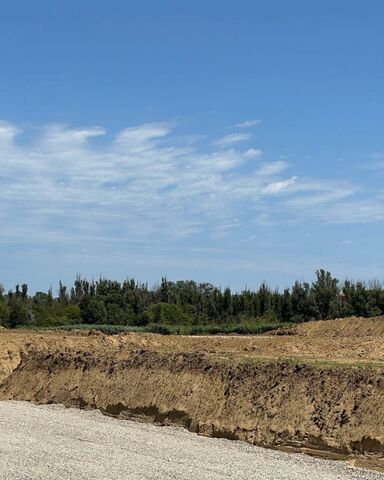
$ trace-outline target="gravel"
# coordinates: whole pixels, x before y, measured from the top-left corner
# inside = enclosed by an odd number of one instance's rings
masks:
[[[25,402],[0,402],[0,480],[138,480],[175,479],[202,480],[206,479],[305,480],[342,480],[347,479],[384,480],[384,475],[350,467],[345,463],[316,459],[305,455],[284,453],[252,446],[241,442],[201,437],[179,428],[158,426],[114,419],[103,415],[96,411],[91,412],[65,408],[57,405],[38,406]]]

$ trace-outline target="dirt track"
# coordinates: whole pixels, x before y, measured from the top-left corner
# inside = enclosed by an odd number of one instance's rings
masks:
[[[204,435],[240,439],[254,444],[305,451],[342,458],[355,458],[359,464],[384,467],[384,319],[363,320],[371,336],[363,336],[362,319],[350,319],[331,322],[304,325],[284,336],[200,338],[134,334],[107,336],[97,333],[79,333],[0,331],[0,399],[30,400],[39,403],[55,402],[90,408],[97,408],[106,413],[124,418],[140,418],[164,424],[177,424]]]
[[[267,480],[383,480],[384,475],[353,468],[338,462],[329,462],[300,455],[293,455],[255,447],[239,442],[200,437],[172,427],[161,428],[151,425],[134,422],[118,421],[101,415],[97,412],[86,412],[64,409],[58,406],[36,406],[21,402],[0,402],[0,480],[128,480],[146,480],[167,479],[190,480],[250,479]]]

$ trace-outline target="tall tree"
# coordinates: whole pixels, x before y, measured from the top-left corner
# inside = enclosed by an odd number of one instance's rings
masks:
[[[320,270],[316,271],[316,280],[312,285],[311,290],[314,298],[315,304],[319,314],[319,319],[327,319],[336,316],[338,313],[338,295],[339,291],[338,286],[339,281],[331,275],[330,271]]]

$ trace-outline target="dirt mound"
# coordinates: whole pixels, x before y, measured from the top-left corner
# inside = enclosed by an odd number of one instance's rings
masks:
[[[370,318],[358,317],[351,317],[333,320],[319,321],[315,321],[301,324],[286,332],[289,334],[294,334],[320,338],[325,336],[328,337],[384,337],[384,316],[377,317]]]
[[[111,357],[118,356],[123,350],[128,351],[133,349],[149,347],[150,346],[154,348],[161,343],[161,337],[157,335],[145,334],[138,335],[130,333],[123,335],[114,336],[106,335],[96,331],[88,331],[80,330],[71,332],[49,331],[9,330],[0,330],[0,385],[6,376],[6,372],[10,373],[19,364],[22,355],[34,351],[44,352],[59,351],[63,352],[78,351],[89,352],[98,357]]]

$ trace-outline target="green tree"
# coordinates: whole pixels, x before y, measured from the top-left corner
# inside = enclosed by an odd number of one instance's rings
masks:
[[[280,319],[284,322],[288,322],[291,320],[292,314],[291,295],[289,289],[285,289],[282,296],[281,301],[281,306]]]
[[[224,290],[223,299],[223,309],[225,313],[227,316],[231,316],[232,314],[232,296],[231,291],[229,287],[228,287]]]
[[[291,320],[295,322],[300,322],[307,321],[312,319],[316,319],[317,312],[311,292],[309,284],[305,282],[303,283],[296,281],[292,288],[291,295],[291,307],[292,315]]]
[[[60,280],[59,283],[59,297],[58,299],[60,304],[67,305],[69,301],[69,297],[67,292],[67,288]]]
[[[316,272],[316,280],[312,285],[311,290],[320,319],[334,318],[338,313],[338,295],[339,291],[338,286],[339,281],[330,274],[329,272],[322,269]]]
[[[9,325],[9,322],[10,308],[4,303],[5,302],[0,300],[0,324],[1,326],[5,326]]]
[[[105,306],[103,302],[97,298],[84,296],[80,303],[80,311],[81,317],[83,322],[87,324],[101,324],[105,322],[107,318],[107,314]]]
[[[9,320],[9,324],[10,328],[16,328],[17,326],[26,325],[28,322],[30,317],[27,309],[24,305],[19,302],[13,302],[10,307]]]
[[[21,287],[21,295],[24,300],[27,299],[28,295],[28,285],[24,283],[23,283]]]

